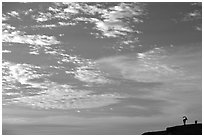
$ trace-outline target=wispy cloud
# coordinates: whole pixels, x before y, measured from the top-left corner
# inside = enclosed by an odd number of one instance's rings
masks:
[[[131,23],[128,21],[125,22],[124,19],[128,20],[128,19],[132,18],[136,18],[139,16],[144,15],[144,11],[141,5],[134,3],[129,4],[121,3],[116,6],[112,7],[109,8],[107,12],[104,12],[101,16],[103,19],[104,17],[103,22],[100,22],[96,23],[99,30],[102,30],[105,36],[110,37],[116,37],[122,35],[122,36],[135,31],[128,26],[131,26]],[[135,23],[136,23],[140,22],[139,18]]]
[[[92,108],[96,108],[104,106],[108,106],[108,105],[117,103],[120,101],[117,99],[121,98],[125,98],[124,97],[113,94],[105,94],[97,95],[92,94],[92,91],[81,90],[74,90],[65,85],[63,86],[64,85],[59,86],[59,85],[54,86],[50,85],[50,88],[45,92],[47,93],[39,95],[26,97],[17,98],[13,99],[13,102],[20,103],[26,103],[26,105],[27,105],[39,108],[48,109],[77,109]]]
[[[107,93],[96,94],[94,91],[88,90],[82,90],[76,89],[70,85],[66,84],[62,84],[50,81],[52,75],[56,77],[55,71],[59,71],[63,70],[65,77],[72,77],[82,82],[84,86],[89,85],[89,88],[95,84],[106,84],[110,82],[98,68],[94,65],[96,65],[92,60],[80,58],[81,57],[66,54],[64,50],[59,48],[52,48],[49,46],[45,45],[42,50],[44,50],[44,55],[50,56],[51,54],[55,61],[60,60],[54,63],[59,65],[57,66],[37,66],[29,64],[18,64],[5,61],[3,64],[4,71],[3,82],[4,96],[8,95],[10,98],[5,100],[11,103],[24,104],[38,108],[47,109],[71,109],[96,108],[109,105],[118,103],[120,98],[125,98],[125,96],[112,92],[107,94]],[[76,67],[72,69],[64,66],[75,63]],[[35,92],[26,92],[31,88],[37,91]],[[10,92],[10,88],[12,89],[16,89],[14,93]],[[22,89],[22,87],[24,92],[19,92],[17,89]],[[33,54],[39,54],[37,51]],[[14,87],[10,87],[9,83],[10,84]],[[55,69],[54,73],[53,71],[49,71]],[[35,96],[31,95],[35,94]],[[40,82],[37,81],[40,80]],[[18,83],[18,85],[15,84]]]
[[[134,80],[138,82],[162,82],[164,81],[178,78],[178,76],[182,75],[182,72],[178,70],[174,69],[169,65],[168,65],[160,60],[166,56],[163,56],[165,51],[159,48],[156,48],[154,49],[144,53],[138,53],[137,57],[130,57],[124,56],[113,58],[115,57],[107,58],[103,59],[98,62],[103,63],[107,63],[114,68],[120,70],[121,72],[121,77],[122,75],[125,79],[129,79]]]
[[[24,32],[17,30],[16,29],[16,28],[6,23],[1,24],[3,25],[2,40],[4,42],[21,43],[29,44],[34,45],[46,45],[59,44],[60,42],[59,40],[58,42],[54,36],[38,35],[26,35],[25,32]]]
[[[75,73],[73,74],[75,74],[75,78],[85,82],[91,83],[102,84],[111,83],[111,81],[107,79],[102,75],[100,71],[95,69],[96,68],[92,68],[89,66],[81,66],[83,67],[78,67]]]
[[[45,25],[38,25],[32,26],[30,27],[36,29],[47,28],[51,29],[57,27],[57,25],[55,24],[47,24]],[[27,28],[29,27],[24,27]]]
[[[21,33],[23,32],[15,31],[11,33],[3,33],[2,38],[3,40],[1,41],[5,42],[20,43],[26,44],[37,45],[48,45],[59,44],[60,42],[59,40],[58,42],[54,36],[38,35],[25,35]]]
[[[148,100],[153,99],[158,100],[163,99],[166,104],[167,105],[157,106],[157,112],[160,111],[165,114],[175,115],[174,111],[175,112],[182,114],[182,113],[186,113],[188,109],[192,108],[196,104],[193,100],[187,103],[185,100],[192,100],[189,98],[196,97],[198,98],[197,103],[202,99],[197,96],[202,92],[200,78],[201,80],[201,72],[199,65],[201,61],[199,58],[201,57],[201,52],[198,48],[174,47],[170,47],[177,49],[176,52],[170,54],[171,49],[165,48],[155,48],[151,50],[145,52],[134,54],[120,56],[116,56],[99,59],[97,62],[101,67],[102,71],[109,72],[109,76],[114,79],[118,79],[129,80],[136,83],[134,84],[140,83],[147,85],[143,88],[138,87],[134,90],[143,92],[139,95],[137,97],[142,100]],[[183,94],[187,93],[191,95],[183,97]],[[143,107],[147,108],[150,106],[142,104]],[[148,87],[148,85],[156,85],[152,86]]]
[[[89,90],[77,90],[73,89],[73,87],[69,85],[58,84],[54,82],[48,81],[40,82],[32,82],[32,79],[38,79],[49,76],[49,74],[35,74],[36,71],[32,71],[37,69],[41,69],[41,67],[34,66],[27,64],[16,64],[16,65],[5,63],[3,64],[10,68],[9,69],[10,76],[4,76],[3,78],[4,83],[5,83],[3,87],[4,87],[6,83],[13,81],[15,83],[16,81],[22,85],[27,86],[25,87],[24,88],[24,92],[19,92],[15,94],[7,94],[10,92],[5,89],[3,90],[6,90],[2,93],[5,95],[9,95],[10,97],[14,96],[14,98],[10,99],[11,103],[23,103],[27,105],[39,108],[48,109],[72,109],[77,108],[75,109],[92,108],[106,106],[112,104],[118,103],[118,98],[124,98],[124,96],[120,96],[120,95],[115,93],[105,94],[94,94],[94,92]],[[37,91],[29,94],[35,94],[35,96],[32,96],[27,93],[26,92],[26,87],[27,87],[29,91],[29,88],[36,88],[39,90]],[[20,96],[21,97],[16,97],[16,96]]]
[[[117,37],[124,36],[130,33],[137,32],[130,27],[132,25],[130,21],[133,17],[133,22],[136,23],[141,22],[143,21],[137,17],[140,16],[144,15],[144,9],[143,4],[139,3],[128,3],[130,4],[123,3],[115,4],[115,6],[110,6],[107,8],[102,8],[103,4],[96,4],[84,3],[86,4],[78,3],[69,3],[67,4],[68,8],[71,4],[71,9],[77,9],[78,11],[82,11],[86,14],[91,15],[93,16],[88,18],[83,17],[83,20],[79,20],[79,18],[74,19],[77,21],[89,21],[90,23],[94,23],[96,27],[94,28],[102,32],[102,36],[109,37]],[[76,12],[71,12],[77,14],[78,12],[74,11]],[[129,21],[124,21],[124,19],[128,20]]]
[[[14,17],[20,19],[19,14],[19,13],[15,11],[10,11],[12,12],[6,13],[12,17]]]

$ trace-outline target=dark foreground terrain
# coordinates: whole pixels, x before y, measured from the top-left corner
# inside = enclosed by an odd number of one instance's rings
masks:
[[[202,124],[190,124],[186,125],[182,125],[171,127],[165,128],[167,129],[163,131],[159,131],[147,132],[143,133],[142,135],[202,135]]]

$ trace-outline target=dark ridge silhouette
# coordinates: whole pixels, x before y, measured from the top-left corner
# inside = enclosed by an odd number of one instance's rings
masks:
[[[142,135],[202,135],[202,126],[201,122],[200,124],[196,122],[195,124],[182,125],[170,127],[167,127],[166,130],[162,131],[158,131],[148,132],[143,133]]]

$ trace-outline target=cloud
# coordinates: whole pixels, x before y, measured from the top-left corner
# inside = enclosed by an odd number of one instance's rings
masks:
[[[107,68],[120,70],[120,74],[123,78],[133,80],[139,82],[161,82],[168,81],[170,80],[180,78],[178,77],[182,75],[182,72],[178,70],[174,69],[168,64],[159,60],[166,57],[161,54],[165,54],[163,53],[166,52],[159,48],[155,48],[155,49],[148,51],[144,53],[140,53],[135,57],[130,57],[126,56],[116,57],[106,58],[98,61],[101,63],[105,65],[109,65],[111,66]]]
[[[3,21],[10,20],[11,18],[15,18],[19,20],[23,19],[22,18],[22,16],[28,15],[33,12],[33,9],[28,9],[28,10],[14,11],[8,12],[5,14],[3,14]]]
[[[186,14],[183,19],[183,21],[192,21],[197,20],[202,18],[201,11],[199,10],[195,10],[191,12]]]
[[[115,93],[103,94],[94,94],[94,92],[89,90],[75,90],[72,86],[65,84],[60,84],[47,80],[43,79],[45,80],[42,82],[34,82],[31,80],[36,79],[42,79],[46,77],[50,76],[50,74],[45,74],[37,73],[41,70],[43,69],[40,67],[27,64],[12,64],[8,62],[8,63],[5,62],[3,68],[7,67],[8,68],[7,72],[10,76],[3,76],[3,88],[4,90],[3,95],[9,95],[10,98],[7,100],[11,103],[15,103],[20,104],[22,103],[26,105],[38,108],[49,109],[76,109],[91,108],[95,108],[117,103],[119,102],[118,98],[122,98],[126,97]],[[21,90],[23,84],[24,86],[23,92],[18,92],[15,94],[9,94],[12,93],[7,90],[6,91],[7,84],[12,83],[20,83],[21,85]],[[37,88],[36,92],[33,92],[32,93],[28,92],[30,87],[31,88],[35,91]],[[15,90],[18,86],[16,84],[16,88],[11,88]],[[55,68],[58,69],[60,68]]]
[[[92,68],[89,66],[81,66],[83,67],[78,67],[75,73],[73,74],[75,74],[75,78],[80,80],[84,82],[92,83],[101,84],[111,83],[111,81],[107,79],[102,75],[100,71],[94,68]]]
[[[163,99],[167,104],[160,103],[163,105],[156,107],[160,111],[164,114],[176,115],[186,113],[188,109],[192,108],[193,104],[199,103],[202,99],[199,96],[202,91],[201,80],[201,52],[200,47],[192,46],[194,47],[189,47],[185,46],[176,47],[171,47],[173,50],[169,48],[155,48],[151,50],[145,52],[134,54],[125,55],[108,57],[100,59],[96,61],[99,65],[102,71],[109,73],[109,77],[115,79],[122,79],[134,83],[135,87],[135,90],[138,94],[140,90],[142,94],[136,95],[138,99],[147,100],[153,99],[158,100]],[[137,85],[138,83],[145,84],[143,88]],[[141,104],[145,107],[148,107],[148,105]],[[198,99],[192,99],[196,97]],[[177,111],[177,114],[173,113]]]
[[[49,7],[48,10],[54,12],[55,13],[61,11],[57,8]]]
[[[10,19],[10,17],[6,16],[8,15],[2,14],[2,22],[6,21]]]
[[[49,29],[57,27],[57,25],[55,24],[49,24],[45,25],[40,25],[30,26],[33,28],[37,28],[35,29],[40,28],[49,28]]]
[[[202,25],[198,25],[200,26],[195,26],[195,30],[200,31],[202,31]]]
[[[22,11],[22,14],[27,15],[35,11],[33,9],[29,9],[25,11]]]
[[[21,19],[19,17],[19,13],[15,11],[10,11],[12,12],[6,13],[12,17],[17,17],[15,18]]]
[[[4,42],[21,43],[25,44],[38,45],[47,45],[60,44],[60,42],[59,40],[58,42],[54,36],[38,35],[26,35],[22,32],[18,31],[14,31],[10,33],[4,31],[2,34],[2,41]]]
[[[201,2],[197,2],[195,3],[190,3],[190,5],[192,9],[190,12],[185,13],[183,19],[182,17],[182,21],[187,22],[194,22],[195,26],[194,24],[193,28],[198,31],[202,31],[202,21],[201,23],[202,19],[202,4]]]
[[[26,35],[25,32],[17,30],[16,27],[11,26],[11,25],[6,23],[2,23],[2,42],[20,43],[35,45],[46,45],[59,44],[62,42],[55,40],[57,39],[53,36],[41,35]],[[54,27],[53,25],[49,26],[51,25],[45,25],[41,27]]]
[[[142,20],[140,17],[146,14],[144,11],[144,4],[140,3],[115,3],[111,5],[103,3],[78,3],[70,2],[72,3],[67,3],[63,2],[65,3],[54,3],[50,8],[49,6],[48,11],[52,11],[52,13],[48,12],[43,13],[41,12],[37,15],[33,16],[36,21],[38,22],[42,22],[57,19],[67,20],[58,24],[61,25],[77,25],[77,23],[82,22],[86,23],[88,22],[95,25],[92,29],[98,30],[98,31],[102,33],[94,32],[96,33],[95,37],[100,37],[98,36],[99,34],[101,38],[105,37],[109,38],[113,37],[114,38],[126,37],[128,35],[132,35],[139,34],[140,31],[132,28],[129,26],[142,22]],[[130,40],[130,37],[129,39],[125,40],[129,42],[123,42],[120,44],[127,44],[136,42],[138,41]]]
[[[50,87],[46,92],[46,93],[34,96],[30,96],[18,98],[13,99],[13,102],[22,104],[21,103],[38,108],[49,109],[65,109],[63,110],[70,109],[77,109],[92,108],[96,108],[111,105],[109,104],[114,104],[119,102],[118,98],[124,98],[124,97],[116,95],[117,94],[104,94],[96,95],[98,94],[93,94],[92,91],[80,90],[76,90],[70,89],[68,85],[58,85],[54,86],[50,85]]]
[[[95,20],[96,28],[97,30],[101,31],[103,36],[108,37],[118,37],[127,35],[127,34],[135,32],[135,30],[134,30],[129,27],[131,24],[132,23],[126,22],[122,19],[132,18],[136,18],[136,16],[140,16],[144,14],[142,7],[134,3],[129,4],[121,3],[116,6],[110,7],[108,8],[110,9],[105,10],[104,9],[102,13],[98,8],[98,11],[101,15],[101,17],[99,17],[103,19]]]
[[[109,8],[110,11],[104,12],[101,16],[103,19],[104,17],[103,22],[100,22],[96,23],[99,30],[102,30],[105,36],[110,37],[114,37],[128,35],[126,34],[131,33],[135,31],[129,27],[131,24],[131,23],[123,21],[123,19],[132,18],[138,16],[140,16],[144,14],[142,7],[134,3],[129,4],[121,3],[116,6],[112,7]]]
[[[47,8],[43,10],[41,9],[37,10],[29,8],[29,9],[21,11],[12,11],[8,13],[4,14],[3,19],[6,20],[11,19],[9,18],[14,17],[20,20],[26,16],[30,16],[30,18],[36,21],[37,25],[29,26],[24,25],[24,29],[29,27],[34,28],[50,28],[65,26],[70,26],[77,25],[80,23],[84,23],[85,27],[88,27],[88,23],[89,24],[94,24],[90,26],[93,30],[90,34],[95,36],[97,38],[117,38],[120,46],[124,46],[136,43],[139,41],[137,35],[140,34],[140,30],[137,29],[137,24],[142,22],[142,18],[146,13],[145,8],[145,4],[141,3],[136,3],[132,2],[126,3],[97,3],[83,2],[79,3],[75,2],[58,2],[56,3],[51,3]],[[50,25],[45,25],[41,23],[50,22]],[[137,40],[134,39],[137,38]]]
[[[2,53],[11,53],[11,51],[9,50],[2,50]]]
[[[60,22],[59,20],[58,24],[52,24],[40,25],[26,26],[23,28],[29,28],[36,29],[47,28],[52,29],[57,27],[68,26],[72,26],[76,25],[76,23],[68,22]]]
[[[47,13],[39,12],[38,14],[40,15],[33,15],[32,18],[38,22],[44,22],[50,20],[52,18],[52,14],[48,12]]]
[[[2,20],[3,22],[6,21],[14,19],[14,18],[22,21],[22,18],[26,16],[30,16],[32,12],[32,15],[33,13],[34,15],[37,10],[37,9],[34,10],[30,8],[31,9],[23,10],[23,9],[15,11],[14,10],[9,12],[4,12],[6,13],[2,14]]]
[[[13,98],[23,96],[35,95],[39,93],[41,93],[41,88],[43,88],[43,86],[42,84],[30,81],[30,80],[35,79],[39,79],[49,75],[50,74],[45,74],[36,72],[35,70],[39,70],[40,68],[41,67],[27,64],[17,64],[5,61],[3,61],[2,66],[3,73],[2,76],[2,89],[3,89],[2,93],[4,100],[4,104],[6,104],[12,100]],[[33,89],[34,92],[30,92],[30,88],[34,88]]]
[[[4,104],[8,103],[20,104],[22,103],[26,105],[38,108],[47,109],[71,109],[96,108],[118,103],[120,98],[124,98],[126,97],[116,93],[105,93],[97,94],[93,91],[89,90],[78,90],[71,86],[71,85],[52,82],[52,76],[58,76],[56,72],[58,72],[62,70],[67,78],[73,77],[84,83],[80,86],[88,86],[84,84],[88,84],[89,88],[95,84],[106,84],[110,82],[99,69],[98,70],[93,61],[89,59],[84,59],[77,56],[73,56],[66,53],[66,51],[60,48],[53,48],[46,45],[42,47],[45,55],[50,53],[55,60],[58,65],[54,66],[50,66],[42,67],[29,64],[17,64],[9,62],[3,62],[3,69],[4,73],[3,78],[3,87]],[[68,63],[72,63],[77,66],[72,68],[67,68]],[[40,54],[34,51],[32,54]],[[11,91],[10,89],[15,89],[15,92]],[[36,92],[30,92],[31,89]],[[56,71],[49,71],[54,69]],[[20,89],[23,92],[19,92]],[[5,97],[9,95],[9,98]]]
[[[3,23],[2,24],[2,31],[5,32],[11,32],[15,30],[16,28],[15,27],[10,25],[11,24]]]
[[[32,87],[39,87],[39,84],[33,82],[29,82],[30,79],[43,78],[41,77],[49,76],[49,74],[40,74],[36,73],[35,69],[40,69],[40,67],[39,66],[35,66],[27,64],[15,64],[7,62],[6,64],[6,61],[3,65],[3,67],[7,67],[8,68],[8,72],[10,76],[11,77],[4,77],[6,78],[2,77],[6,80],[12,80],[13,82],[17,82],[23,85],[30,85]]]
[[[70,6],[69,7],[64,9],[64,12],[75,14],[79,13],[77,12],[79,11],[74,8],[75,7]]]
[[[76,25],[76,23],[68,22],[59,22],[57,23],[61,26],[71,26]]]

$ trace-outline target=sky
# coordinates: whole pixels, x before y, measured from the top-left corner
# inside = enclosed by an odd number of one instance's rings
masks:
[[[193,2],[107,2],[58,2],[52,3],[44,2],[2,2],[2,101],[3,115],[2,120],[3,134],[99,134],[132,135],[154,130],[162,130],[169,126],[182,124],[183,114],[189,118],[188,123],[194,123],[195,120],[202,121],[202,26],[202,4]]]

